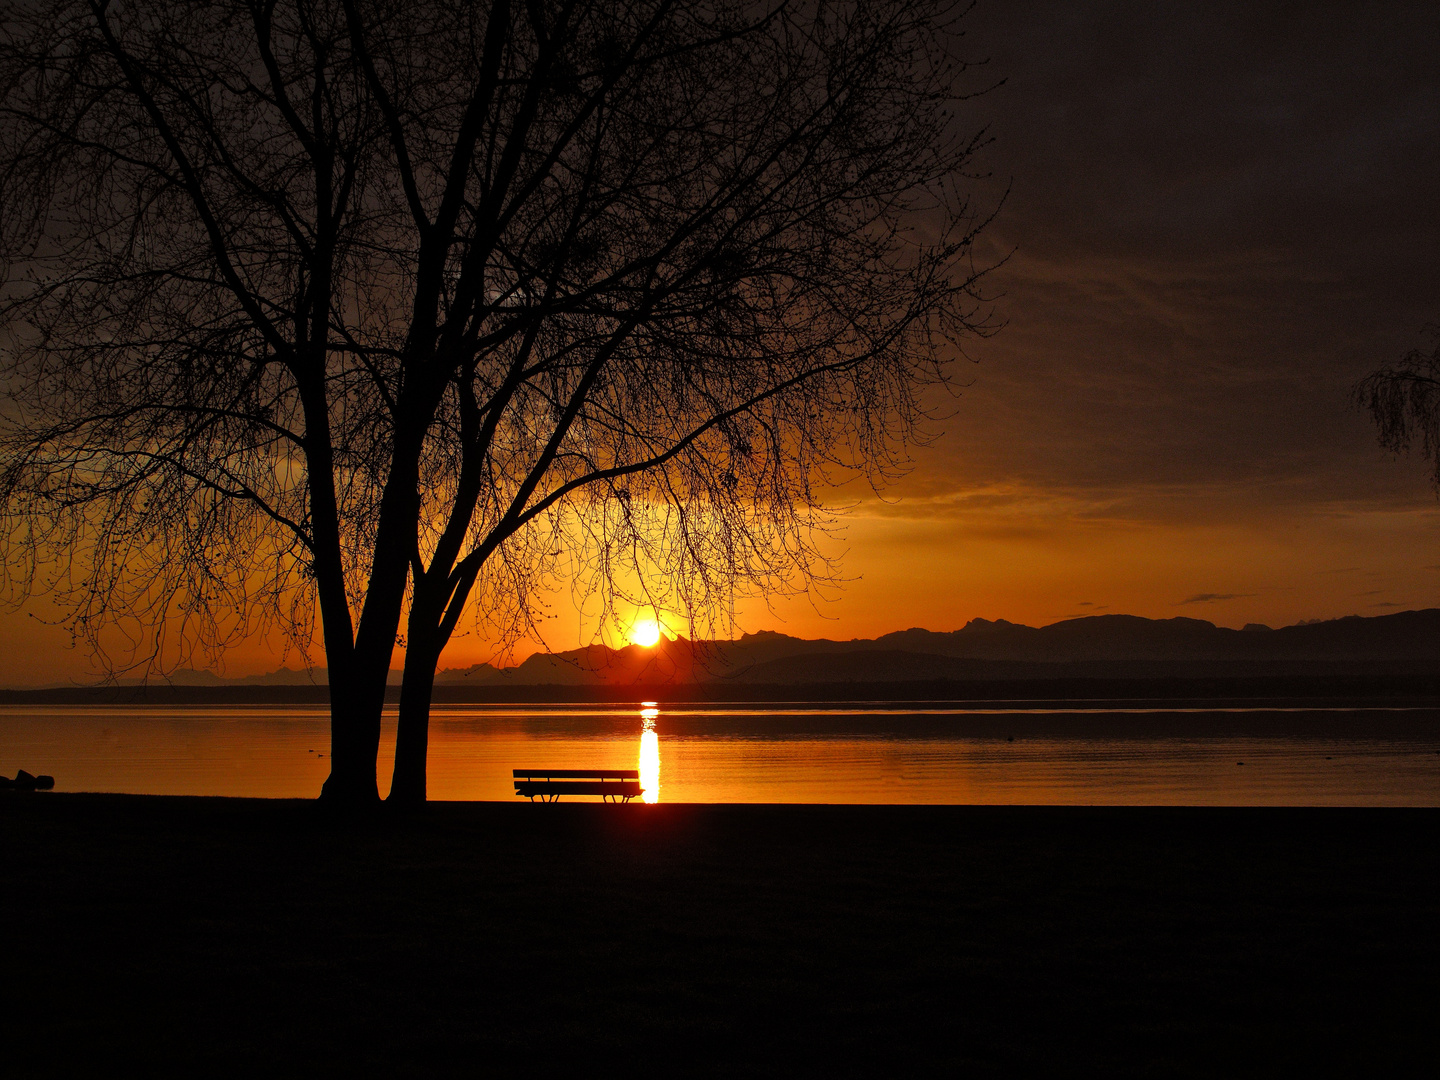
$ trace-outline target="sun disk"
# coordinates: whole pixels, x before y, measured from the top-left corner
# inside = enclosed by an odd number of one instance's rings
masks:
[[[633,643],[646,647],[653,647],[659,640],[661,631],[656,621],[652,619],[644,619],[636,622],[632,627],[630,634],[630,638]]]

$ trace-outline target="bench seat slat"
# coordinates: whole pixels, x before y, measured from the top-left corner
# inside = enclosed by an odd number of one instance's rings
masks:
[[[513,769],[513,776],[517,781],[521,779],[583,779],[587,778],[621,780],[639,780],[639,770],[624,769]]]

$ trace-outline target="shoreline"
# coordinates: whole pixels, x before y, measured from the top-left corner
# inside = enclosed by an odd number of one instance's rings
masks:
[[[1440,945],[1440,808],[1293,808],[444,803],[360,821],[332,816],[314,801],[45,793],[0,798],[0,859],[21,874],[0,895],[15,976],[3,982],[11,1058],[62,1068],[131,1061],[197,1069],[418,1071],[534,1063],[586,1068],[599,1061],[704,1075],[784,1071],[845,1073],[953,1067],[1223,1073],[1302,1067],[1402,1068],[1429,1064]]]
[[[1365,674],[1258,674],[1215,676],[1013,678],[869,682],[747,684],[726,682],[601,685],[517,684],[470,686],[440,683],[434,689],[433,702],[438,705],[618,705],[650,700],[672,705],[810,704],[820,707],[844,704],[1026,702],[1039,704],[1144,701],[1159,703],[1269,702],[1277,699],[1336,703],[1440,705],[1440,676],[1379,671]],[[160,684],[145,686],[86,686],[0,689],[0,705],[162,705],[329,704],[327,685],[267,685],[193,686]],[[398,703],[399,686],[389,686],[385,697],[388,704]]]

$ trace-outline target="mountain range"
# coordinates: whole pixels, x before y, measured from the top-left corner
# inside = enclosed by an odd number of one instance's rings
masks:
[[[1353,616],[1274,629],[1253,624],[1239,631],[1189,617],[1156,620],[1124,615],[1102,615],[1069,620],[1038,628],[1001,620],[973,619],[958,630],[942,633],[914,627],[872,639],[804,639],[765,630],[733,641],[699,641],[664,637],[653,648],[636,645],[615,649],[599,644],[559,653],[538,653],[510,668],[482,664],[439,672],[436,687],[627,686],[721,683],[783,685],[907,682],[990,679],[1222,677],[1341,675],[1434,675],[1440,658],[1440,608],[1371,617]],[[264,675],[227,680],[210,672],[180,671],[170,677],[175,685],[200,687],[325,685],[326,672],[284,669]],[[391,684],[399,683],[399,671],[391,671]]]

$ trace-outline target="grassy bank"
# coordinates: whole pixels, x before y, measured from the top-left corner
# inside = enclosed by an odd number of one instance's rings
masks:
[[[0,800],[6,1056],[11,1063],[168,1065],[233,1072],[425,1071],[560,1062],[595,1071],[894,1073],[924,1065],[1230,1073],[1319,1065],[1369,1071],[1431,1064],[1440,967],[1440,811],[434,804],[412,818],[334,821],[312,802],[12,794]]]

